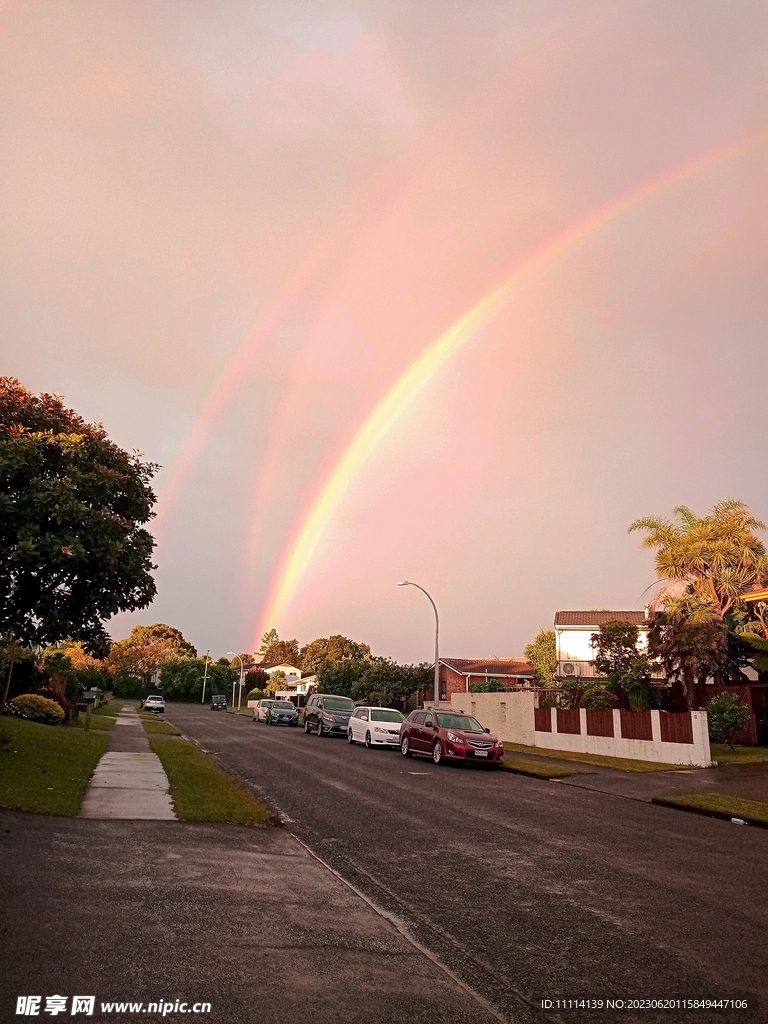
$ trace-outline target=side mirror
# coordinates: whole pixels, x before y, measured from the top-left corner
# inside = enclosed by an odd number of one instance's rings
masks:
[[[490,733],[490,728],[485,728],[484,731],[486,733]]]

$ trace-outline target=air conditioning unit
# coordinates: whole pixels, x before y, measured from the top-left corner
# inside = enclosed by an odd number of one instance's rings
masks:
[[[573,677],[579,675],[578,664],[569,661],[562,663],[562,675],[569,677]]]

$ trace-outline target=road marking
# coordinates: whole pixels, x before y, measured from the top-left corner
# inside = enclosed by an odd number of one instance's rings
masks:
[[[411,772],[406,773],[412,776],[430,776],[431,774],[432,773],[412,772]]]

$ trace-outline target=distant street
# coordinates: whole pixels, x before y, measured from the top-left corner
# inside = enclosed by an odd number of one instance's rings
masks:
[[[302,731],[256,724],[244,717],[211,713],[207,706],[169,705],[166,718],[258,789],[298,838],[374,902],[403,920],[416,938],[512,1021],[543,1020],[531,1006],[538,997],[617,996],[622,998],[758,994],[768,1007],[768,903],[768,832],[698,817],[620,797],[500,772],[436,766],[423,758],[404,759],[398,752],[351,747],[343,740],[305,735]],[[576,1016],[580,1019],[725,1020],[728,1014],[651,1012]]]

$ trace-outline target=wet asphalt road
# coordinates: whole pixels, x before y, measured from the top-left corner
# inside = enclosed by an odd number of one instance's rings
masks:
[[[513,1022],[543,1020],[535,1005],[540,998],[606,997],[635,998],[758,996],[760,1007],[753,1019],[768,1020],[768,832],[678,812],[629,799],[490,770],[435,766],[425,758],[404,759],[398,752],[351,747],[344,740],[252,723],[250,719],[190,705],[169,705],[166,717],[256,789],[302,842],[375,903],[404,921],[413,936]],[[602,1011],[563,1015],[562,1020],[689,1021],[745,1019],[740,1013]]]

